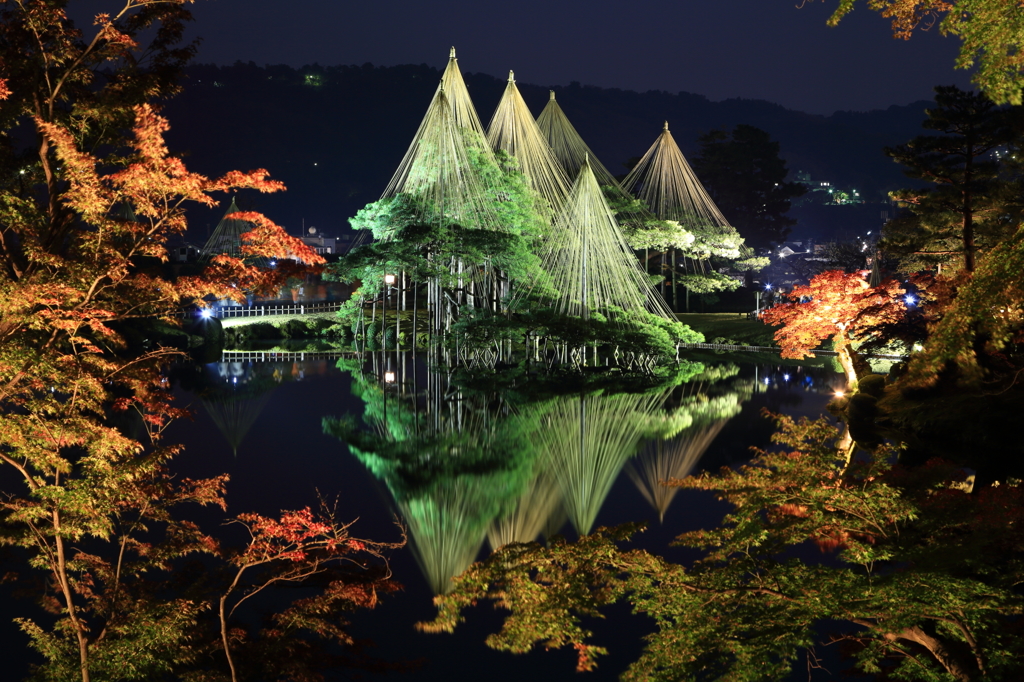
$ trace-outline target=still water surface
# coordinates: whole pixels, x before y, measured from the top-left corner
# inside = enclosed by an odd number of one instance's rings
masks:
[[[340,520],[356,520],[352,535],[383,541],[399,540],[398,520],[408,528],[411,543],[391,557],[391,566],[404,591],[385,598],[375,610],[353,614],[352,635],[374,641],[376,655],[392,660],[423,660],[418,671],[392,677],[411,680],[487,678],[493,682],[538,677],[560,680],[574,675],[575,654],[567,651],[514,656],[486,649],[483,638],[501,624],[491,607],[477,609],[454,635],[418,634],[413,624],[433,617],[432,596],[467,565],[507,539],[542,539],[555,532],[572,537],[599,527],[643,520],[649,525],[635,544],[683,562],[690,558],[668,545],[679,532],[716,525],[727,508],[706,492],[666,490],[657,480],[744,462],[751,447],[767,447],[772,429],[762,410],[816,417],[822,413],[840,377],[827,367],[780,366],[776,357],[714,355],[683,357],[685,379],[679,385],[640,392],[607,384],[599,390],[573,392],[556,381],[539,391],[523,391],[523,381],[506,385],[482,372],[469,377],[475,391],[406,357],[392,368],[353,360],[343,361],[306,355],[304,359],[224,362],[181,368],[175,374],[178,399],[194,408],[194,419],[173,424],[165,437],[187,447],[179,463],[183,475],[198,477],[229,473],[229,513],[255,511],[266,515],[317,504],[317,494],[336,501]],[[622,608],[594,626],[596,641],[612,650],[596,671],[583,676],[593,681],[614,679],[638,656],[648,624]],[[350,415],[368,443],[379,442],[380,452],[354,452],[337,437],[325,433],[324,421]],[[418,458],[398,466],[388,456],[395,441]],[[471,458],[473,467],[444,468],[451,459]],[[394,383],[383,383],[385,369],[397,371]],[[219,512],[210,512],[209,523],[217,523]]]

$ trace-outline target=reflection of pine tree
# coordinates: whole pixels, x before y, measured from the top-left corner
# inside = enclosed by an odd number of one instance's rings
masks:
[[[266,406],[271,396],[271,391],[258,394],[248,394],[236,395],[224,393],[210,398],[204,398],[201,402],[220,432],[224,435],[236,456],[239,447],[253,424]]]
[[[280,368],[266,363],[258,365],[232,362],[206,364],[204,373],[192,379],[189,383],[214,423],[230,445],[235,455],[248,432],[268,403],[273,391],[280,382],[282,375]]]
[[[483,544],[489,522],[498,512],[497,503],[486,487],[470,477],[462,477],[445,482],[431,490],[431,494],[397,502],[403,520],[407,524],[412,541],[412,550],[434,594],[444,594],[450,590],[452,578],[467,569],[475,560]]]
[[[682,434],[668,441],[660,440],[649,443],[638,457],[636,462],[629,462],[627,472],[644,497],[658,513],[659,521],[663,521],[665,514],[679,488],[665,485],[668,480],[684,478],[690,473],[728,420],[723,419],[708,426],[686,429]]]

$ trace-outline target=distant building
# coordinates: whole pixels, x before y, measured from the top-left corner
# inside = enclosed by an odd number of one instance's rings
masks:
[[[307,233],[300,237],[304,244],[311,248],[319,255],[327,255],[342,254],[347,252],[355,239],[355,235],[351,234],[347,234],[340,237],[328,237],[321,233],[314,227],[308,227]]]
[[[200,248],[190,243],[169,247],[169,260],[174,263],[187,263],[197,261],[200,253]]]

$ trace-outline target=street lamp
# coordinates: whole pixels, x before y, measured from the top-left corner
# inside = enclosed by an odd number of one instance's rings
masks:
[[[382,301],[382,313],[381,336],[381,349],[382,353],[386,351],[386,338],[387,322],[386,318],[387,304],[389,297],[390,288],[395,283],[395,276],[392,274],[384,274],[384,297]]]

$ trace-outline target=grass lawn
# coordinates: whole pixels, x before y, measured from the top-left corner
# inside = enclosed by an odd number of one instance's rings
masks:
[[[727,339],[729,344],[766,346],[775,346],[773,335],[776,328],[765,324],[758,320],[752,320],[747,318],[746,314],[728,313],[681,313],[676,316],[683,323],[704,334],[707,342],[711,343],[718,338]]]

